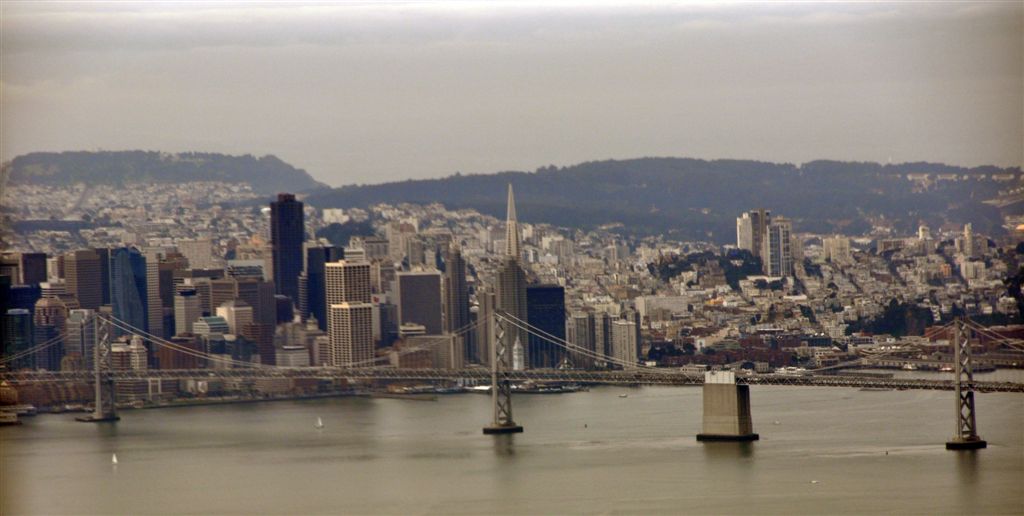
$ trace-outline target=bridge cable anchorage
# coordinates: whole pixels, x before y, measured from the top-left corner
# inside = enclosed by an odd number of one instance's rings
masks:
[[[512,414],[512,383],[508,374],[512,367],[512,346],[507,342],[511,337],[512,332],[506,331],[507,321],[494,312],[492,318],[494,331],[493,342],[491,346],[491,388],[493,411],[493,420],[491,425],[483,428],[483,434],[507,434],[523,432],[523,427],[515,423]]]
[[[980,438],[977,434],[975,411],[973,369],[971,359],[971,325],[965,320],[961,319],[954,330],[954,388],[956,396],[956,429],[953,439],[946,443],[946,450],[975,450],[987,447],[987,442]]]

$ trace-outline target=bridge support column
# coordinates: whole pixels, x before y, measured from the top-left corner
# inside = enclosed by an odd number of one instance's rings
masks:
[[[986,448],[988,443],[977,435],[975,412],[973,372],[971,358],[970,333],[965,321],[961,320],[954,326],[954,351],[955,371],[954,388],[956,396],[956,429],[953,439],[946,443],[946,450],[973,450]]]
[[[111,332],[109,321],[101,315],[97,315],[93,322],[96,328],[96,341],[93,352],[94,387],[95,391],[94,410],[92,414],[75,418],[81,422],[112,422],[120,419],[116,413],[115,382],[112,375]]]
[[[703,389],[703,418],[702,433],[697,435],[697,441],[751,441],[759,439],[759,435],[753,432],[750,404],[749,386],[736,384],[735,373],[724,371],[710,371],[705,374]]]
[[[494,320],[495,335],[491,346],[491,370],[492,376],[491,389],[493,408],[493,420],[491,425],[483,428],[483,434],[498,434],[519,433],[523,432],[523,427],[515,423],[512,416],[511,382],[507,375],[507,371],[511,370],[511,346],[507,346],[507,340],[510,333],[505,331],[506,321],[495,313]]]

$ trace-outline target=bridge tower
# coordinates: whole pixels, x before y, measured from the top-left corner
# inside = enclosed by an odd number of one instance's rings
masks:
[[[507,373],[512,370],[511,357],[511,347],[508,342],[513,333],[506,331],[507,320],[492,311],[494,334],[493,342],[491,346],[491,388],[493,408],[493,419],[492,424],[483,428],[483,434],[498,434],[519,433],[523,432],[523,427],[515,423],[512,416],[511,381]]]
[[[703,414],[702,433],[697,435],[697,441],[753,441],[759,439],[759,435],[753,431],[750,403],[749,385],[736,383],[735,372],[727,371],[707,371],[705,375],[702,391],[703,405]]]
[[[988,443],[977,435],[975,412],[973,371],[971,357],[970,330],[965,320],[961,319],[953,326],[954,334],[953,344],[954,348],[954,388],[956,396],[956,429],[953,439],[946,443],[946,450],[973,450],[986,448]]]
[[[95,396],[93,413],[75,419],[82,422],[107,422],[116,421],[120,419],[116,412],[115,381],[113,377],[112,356],[112,334],[110,321],[105,314],[96,314],[94,321],[96,328],[96,342],[94,346],[94,390]]]

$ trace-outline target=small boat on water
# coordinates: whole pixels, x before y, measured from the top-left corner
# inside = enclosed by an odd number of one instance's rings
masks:
[[[620,393],[619,398],[627,398],[628,396],[628,394],[621,394]]]
[[[325,426],[324,425],[321,418],[319,416],[314,426],[317,429],[321,429]]]
[[[112,460],[111,458],[112,464],[116,466],[118,464],[118,460],[116,454],[117,453],[113,454],[112,455]]]
[[[917,368],[914,364],[908,363],[904,363],[902,367],[903,370],[909,371],[913,371],[917,370]]]

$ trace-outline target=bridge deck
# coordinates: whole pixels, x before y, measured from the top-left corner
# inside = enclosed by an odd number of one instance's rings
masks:
[[[268,378],[313,379],[341,379],[446,380],[476,380],[482,383],[490,383],[490,369],[480,368],[454,370],[438,369],[351,368],[265,368],[113,371],[109,374],[116,380],[185,379],[264,379]],[[508,377],[514,381],[551,381],[593,384],[693,385],[703,385],[703,375],[687,374],[668,370],[594,371],[530,370],[507,372]],[[811,375],[805,376],[766,374],[738,378],[738,383],[753,385],[776,385],[897,389],[953,390],[953,380],[900,379],[859,376]],[[13,384],[68,381],[91,382],[94,378],[93,371],[9,371],[0,373],[0,379]],[[1011,382],[974,382],[975,389],[980,392],[1024,392],[1024,384]]]

